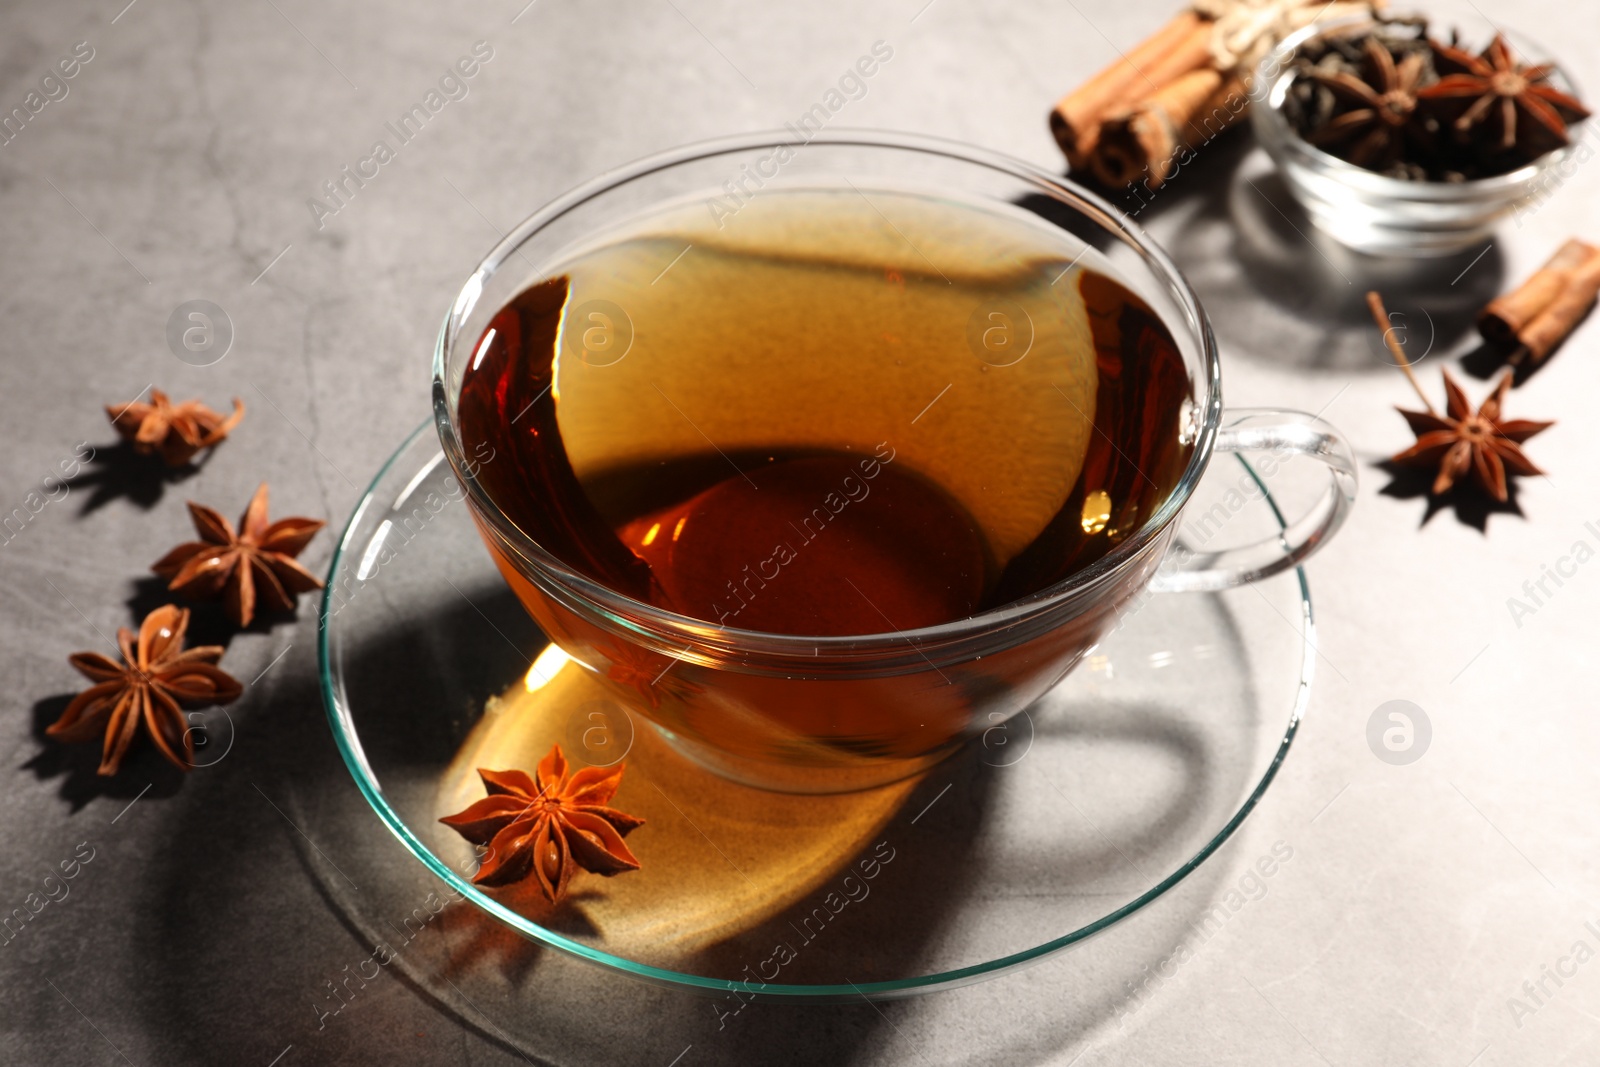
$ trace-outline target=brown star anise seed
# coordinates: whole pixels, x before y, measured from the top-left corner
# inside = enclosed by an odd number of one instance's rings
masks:
[[[169,467],[183,467],[200,451],[220,443],[243,418],[246,408],[238,398],[233,399],[233,413],[226,417],[194,399],[174,405],[163,391],[151,388],[151,402],[134,401],[120,406],[106,405],[106,411],[113,425],[122,437],[132,443],[135,451],[145,455],[158,454]]]
[[[1498,149],[1506,151],[1519,146],[1532,155],[1570,143],[1567,123],[1588,117],[1590,112],[1575,98],[1547,84],[1555,64],[1520,65],[1502,35],[1498,33],[1479,56],[1430,39],[1443,78],[1417,94],[1420,101],[1465,107],[1450,123],[1460,136],[1480,125],[1498,128]]]
[[[193,766],[194,742],[183,709],[230,703],[243,692],[239,682],[216,666],[225,651],[220,645],[183,649],[189,611],[167,604],[145,616],[136,638],[127,628],[118,628],[118,643],[124,663],[119,664],[98,652],[80,652],[69,657],[69,662],[95,684],[77,696],[45,733],[58,741],[75,742],[103,736],[103,756],[97,772],[105,777],[116,774],[141,722],[163,756],[185,772]]]
[[[217,511],[191,501],[188,505],[200,541],[180,544],[151,567],[155,573],[169,579],[168,590],[193,599],[211,599],[223,594],[228,615],[239,627],[248,626],[254,617],[258,598],[268,611],[292,611],[297,594],[321,588],[324,583],[294,559],[325,522],[296,516],[267,524],[268,485],[261,483],[240,519],[238,531]]]
[[[1412,446],[1391,457],[1392,462],[1408,466],[1437,467],[1438,473],[1430,491],[1436,495],[1446,492],[1469,470],[1475,482],[1499,503],[1508,500],[1507,471],[1521,475],[1535,475],[1543,473],[1522,451],[1520,444],[1554,424],[1548,421],[1504,420],[1500,417],[1514,374],[1507,370],[1495,389],[1475,413],[1461,387],[1444,370],[1443,377],[1447,395],[1446,415],[1398,409],[1418,438]]]
[[[1401,155],[1418,101],[1417,85],[1425,70],[1422,54],[1413,52],[1396,64],[1392,52],[1375,37],[1367,37],[1364,44],[1369,69],[1365,80],[1343,72],[1330,73],[1313,70],[1307,76],[1328,89],[1350,109],[1339,114],[1306,138],[1313,144],[1335,151],[1350,162],[1363,167],[1382,167]]]
[[[489,854],[473,879],[476,884],[501,885],[521,880],[533,872],[546,897],[554,904],[563,898],[576,867],[606,876],[639,869],[639,862],[621,838],[642,824],[644,820],[606,806],[616,794],[625,766],[587,767],[571,774],[560,746],[556,744],[538,765],[535,778],[519,770],[494,771],[480,768],[479,773],[489,795],[461,812],[439,820],[472,842],[489,845]]]

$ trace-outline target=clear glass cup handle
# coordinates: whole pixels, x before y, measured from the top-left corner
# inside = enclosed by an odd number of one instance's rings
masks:
[[[1149,588],[1158,591],[1218,591],[1268,577],[1294,567],[1319,549],[1342,526],[1354,501],[1357,484],[1356,460],[1348,443],[1336,429],[1316,416],[1299,412],[1264,409],[1235,409],[1225,411],[1216,437],[1215,452],[1263,452],[1278,456],[1306,456],[1320,461],[1329,471],[1330,485],[1310,513],[1291,522],[1279,514],[1283,527],[1277,535],[1246,546],[1212,551],[1195,551],[1175,541]],[[1276,513],[1277,505],[1267,498]]]

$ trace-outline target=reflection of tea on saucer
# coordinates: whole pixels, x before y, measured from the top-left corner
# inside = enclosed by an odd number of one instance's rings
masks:
[[[633,957],[676,963],[762,925],[805,898],[872,849],[915,785],[913,781],[871,791],[824,797],[790,795],[749,788],[709,774],[676,753],[653,731],[638,728],[589,673],[551,648],[522,680],[491,701],[438,780],[433,817],[456,813],[483,795],[477,768],[533,767],[553,744],[565,744],[575,767],[627,765],[617,803],[645,821],[629,840],[640,848],[642,876],[577,879],[568,902],[551,906],[532,877],[495,890],[501,902],[564,933],[586,935]],[[472,869],[470,847],[453,832],[438,828],[434,843],[457,869]]]
[[[1184,428],[1192,384],[1170,332],[1128,288],[1064,255],[1064,234],[1020,211],[1010,215],[902,192],[766,193],[718,229],[697,203],[596,240],[519,295],[490,322],[465,372],[458,422],[466,453],[495,456],[477,475],[496,505],[532,539],[572,567],[640,601],[722,626],[779,633],[829,635],[883,633],[937,625],[1029,595],[1083,568],[1135,530],[1170,494],[1191,454]]]

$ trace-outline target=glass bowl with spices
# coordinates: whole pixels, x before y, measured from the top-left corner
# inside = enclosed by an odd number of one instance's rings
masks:
[[[1424,21],[1355,17],[1309,27],[1286,38],[1257,70],[1252,113],[1256,135],[1279,169],[1291,193],[1317,227],[1351,248],[1374,255],[1444,256],[1484,241],[1502,219],[1536,212],[1594,151],[1584,138],[1587,112],[1566,72],[1529,41],[1497,35],[1482,48],[1431,36]]]

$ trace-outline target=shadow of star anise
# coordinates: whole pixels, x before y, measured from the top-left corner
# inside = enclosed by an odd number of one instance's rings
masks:
[[[1508,496],[1506,501],[1497,501],[1480,490],[1471,479],[1457,483],[1445,494],[1433,494],[1432,485],[1436,472],[1427,468],[1402,466],[1386,459],[1373,464],[1375,468],[1390,476],[1390,482],[1378,490],[1381,495],[1399,500],[1423,499],[1426,504],[1418,528],[1425,528],[1439,514],[1447,511],[1452,513],[1457,523],[1487,535],[1490,518],[1497,515],[1525,516],[1518,502],[1518,488],[1514,480],[1507,480]]]
[[[625,765],[588,767],[571,774],[560,746],[556,744],[538,765],[535,778],[519,770],[496,771],[480,768],[478,772],[489,795],[461,812],[439,819],[471,842],[489,845],[489,852],[473,879],[475,885],[504,885],[534,874],[546,897],[554,903],[563,899],[576,867],[606,876],[639,869],[639,862],[621,839],[644,821],[607,806],[619,787]]]

